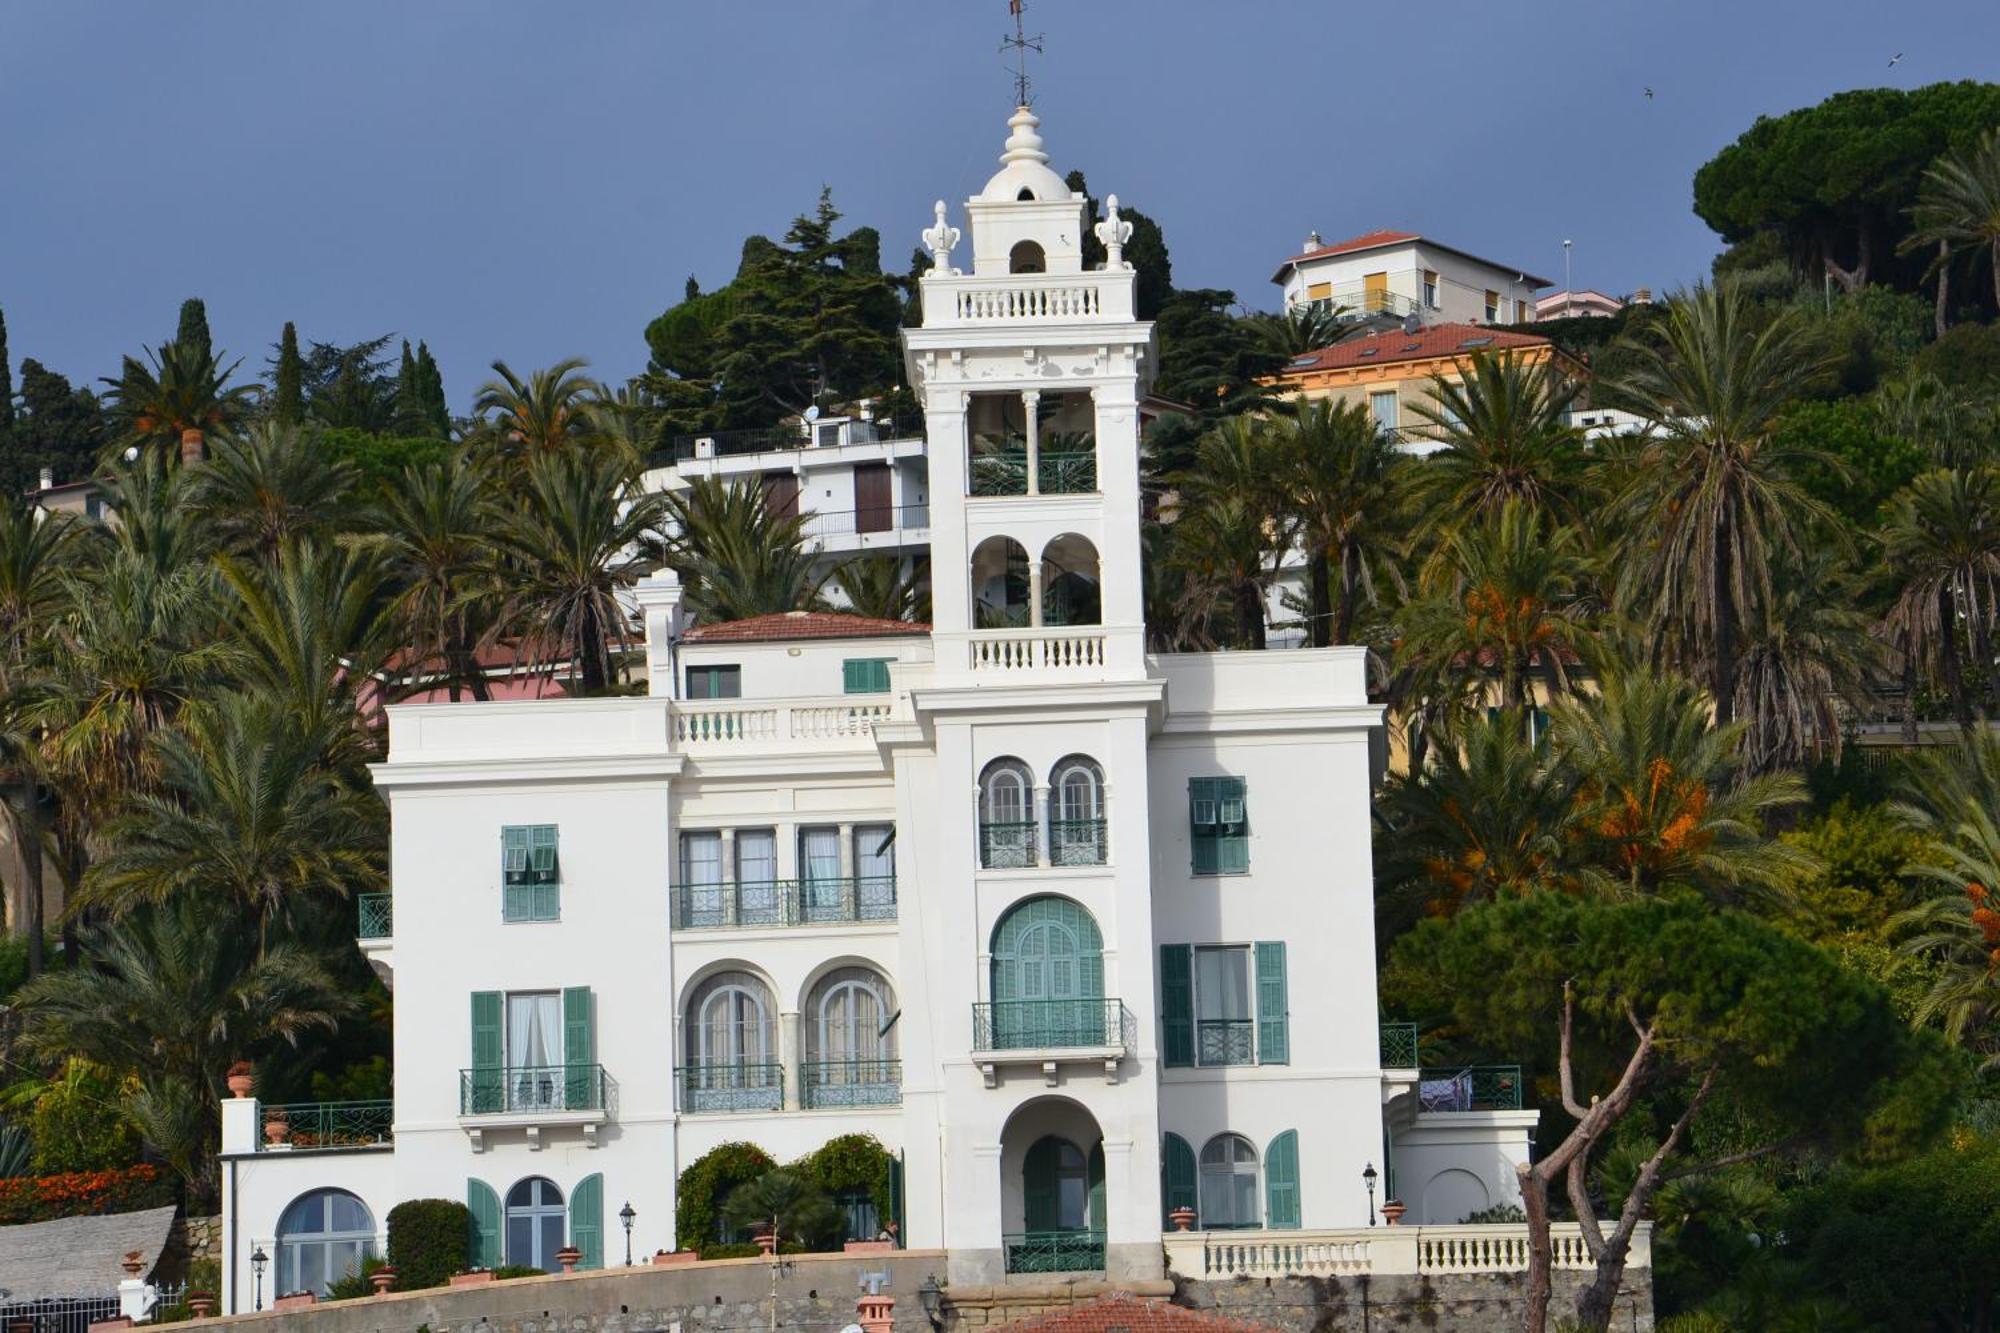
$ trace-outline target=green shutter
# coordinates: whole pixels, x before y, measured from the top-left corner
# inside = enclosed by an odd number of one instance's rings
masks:
[[[1194,1005],[1191,972],[1192,945],[1160,945],[1161,1004],[1163,1028],[1163,1064],[1169,1067],[1185,1067],[1194,1065]]]
[[[1025,1230],[1029,1232],[1056,1231],[1059,1219],[1057,1185],[1058,1143],[1053,1137],[1045,1137],[1036,1141],[1027,1152],[1023,1166],[1023,1197]]]
[[[1301,1225],[1300,1191],[1296,1130],[1287,1130],[1275,1137],[1267,1149],[1265,1163],[1266,1191],[1266,1226],[1273,1229],[1298,1229]]]
[[[1257,1058],[1259,1064],[1285,1064],[1289,1062],[1288,1017],[1288,993],[1285,946],[1282,941],[1257,942],[1255,949],[1257,1022]]]
[[[1087,1160],[1088,1202],[1088,1222],[1090,1230],[1101,1235],[1107,1230],[1107,1216],[1105,1178],[1105,1159],[1101,1140],[1092,1146]]]
[[[471,1217],[469,1244],[469,1257],[474,1267],[493,1268],[502,1263],[501,1246],[502,1230],[500,1202],[495,1191],[479,1179],[467,1179],[467,1203]]]
[[[569,1212],[570,1230],[570,1244],[582,1252],[580,1269],[598,1269],[603,1267],[603,1183],[601,1174],[592,1174],[577,1183],[571,1192]]]
[[[850,694],[883,693],[890,689],[889,659],[846,659],[843,663],[843,692]]]
[[[528,879],[529,859],[529,829],[525,826],[506,826],[502,828],[503,854],[503,883],[510,885],[526,883]]]
[[[1248,869],[1248,834],[1246,781],[1237,777],[1190,778],[1189,787],[1189,815],[1193,873],[1201,875],[1246,873]]]
[[[493,1113],[502,1110],[503,1073],[502,1016],[503,1006],[501,992],[472,992],[471,999],[471,1083],[465,1111],[471,1113]]]
[[[594,1039],[594,997],[589,987],[565,988],[563,996],[565,1078],[565,1107],[570,1110],[599,1109]]]
[[[557,825],[503,827],[503,919],[510,921],[555,920],[559,918],[560,876]]]
[[[552,884],[559,881],[558,828],[554,825],[539,825],[530,827],[530,867],[532,883],[540,884]]]
[[[524,883],[509,882],[503,886],[503,920],[510,922],[532,920],[535,886]]]
[[[1215,778],[1194,778],[1189,780],[1189,822],[1193,873],[1200,875],[1216,873],[1218,866],[1216,804],[1214,790]]]
[[[1179,1208],[1197,1209],[1197,1161],[1192,1147],[1178,1135],[1170,1132],[1164,1135],[1162,1146],[1162,1185],[1163,1219]]]

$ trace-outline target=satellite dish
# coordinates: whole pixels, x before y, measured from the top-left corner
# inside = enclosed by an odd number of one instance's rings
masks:
[[[804,418],[808,423],[815,422],[819,419],[820,414],[820,410],[816,404],[808,407],[804,414]]]
[[[1407,335],[1414,335],[1422,329],[1422,322],[1418,314],[1413,311],[1404,317],[1401,327],[1403,332]]]

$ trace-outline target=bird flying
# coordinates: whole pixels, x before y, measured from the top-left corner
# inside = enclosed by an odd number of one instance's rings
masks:
[[[1888,67],[1894,67],[1903,57],[1903,53],[1899,51],[1892,56],[1888,62]]]

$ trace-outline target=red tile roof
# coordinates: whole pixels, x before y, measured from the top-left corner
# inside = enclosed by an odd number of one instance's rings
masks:
[[[1447,322],[1430,325],[1412,334],[1397,330],[1354,337],[1292,360],[1280,373],[1280,377],[1317,371],[1448,357],[1468,356],[1477,351],[1553,346],[1548,338],[1490,327]]]
[[[1315,249],[1296,254],[1284,262],[1288,265],[1311,259],[1318,259],[1422,240],[1422,236],[1418,233],[1394,230],[1376,230],[1346,240],[1324,244]]]
[[[930,624],[865,617],[847,613],[792,611],[764,615],[740,620],[697,625],[687,631],[683,640],[688,643],[761,642],[813,639],[870,638],[929,634]]]
[[[1058,1311],[1009,1324],[1010,1333],[1274,1333],[1272,1326],[1235,1319],[1217,1313],[1199,1312],[1158,1300],[1146,1300],[1125,1292],[1114,1292]]]

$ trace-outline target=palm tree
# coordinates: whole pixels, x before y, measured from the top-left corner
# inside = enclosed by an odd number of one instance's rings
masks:
[[[1338,343],[1346,330],[1339,319],[1346,307],[1309,303],[1293,307],[1284,313],[1266,313],[1254,317],[1258,345],[1273,357],[1288,361]]]
[[[1899,594],[1889,616],[1890,633],[1907,640],[1914,660],[1927,666],[1942,680],[1962,731],[1971,731],[1975,707],[1960,654],[1961,625],[1969,639],[1973,664],[1987,685],[1979,711],[1990,698],[1993,669],[1992,633],[2000,575],[2000,469],[1981,469],[1936,470],[1920,475],[1896,497],[1882,535],[1885,566],[1896,573]]]
[[[1755,774],[1805,766],[1819,745],[1828,744],[1837,758],[1841,739],[1840,702],[1864,700],[1887,659],[1879,640],[1872,638],[1870,616],[1858,609],[1859,593],[1847,568],[1834,552],[1810,548],[1780,567],[1774,581],[1778,594],[1746,634],[1737,679],[1736,713],[1746,721],[1742,752],[1746,770]]]
[[[840,1218],[826,1195],[802,1172],[778,1168],[737,1186],[725,1201],[722,1214],[724,1224],[734,1231],[769,1229],[775,1240],[816,1244],[834,1233]]]
[[[567,358],[546,369],[532,371],[525,381],[500,360],[491,364],[498,378],[480,387],[473,410],[496,435],[504,452],[551,453],[591,441],[598,433],[592,402],[601,395],[601,387],[583,373],[588,362],[580,358]]]
[[[688,609],[702,621],[717,622],[820,606],[823,577],[814,572],[815,559],[803,542],[804,517],[774,512],[756,484],[713,477],[694,477],[685,488],[664,494],[661,511],[666,560],[684,582]]]
[[[1629,669],[1606,672],[1599,696],[1572,696],[1552,708],[1552,744],[1578,771],[1582,849],[1589,862],[1584,876],[1607,891],[1638,894],[1684,885],[1724,902],[1748,890],[1782,897],[1816,863],[1805,850],[1764,837],[1762,820],[1800,804],[1806,793],[1796,774],[1744,776],[1737,756],[1743,724],[1714,725],[1709,700],[1694,685],[1674,675]]]
[[[486,701],[492,696],[475,650],[498,603],[500,590],[494,556],[501,514],[492,501],[487,473],[467,450],[449,460],[407,469],[399,486],[387,488],[373,524],[386,552],[390,579],[398,589],[393,608],[409,658],[400,665],[414,674],[440,673],[455,701],[464,686],[477,700]]]
[[[1374,598],[1374,567],[1393,544],[1396,456],[1393,445],[1364,405],[1324,399],[1302,405],[1292,417],[1276,419],[1271,426],[1279,455],[1281,503],[1306,551],[1309,612],[1308,642],[1315,647],[1351,642],[1359,603]],[[1340,572],[1337,610],[1333,586],[1335,568]]]
[[[1268,423],[1246,415],[1226,419],[1201,441],[1195,469],[1176,478],[1178,492],[1169,558],[1197,584],[1226,596],[1232,604],[1236,647],[1259,649],[1266,647],[1266,594],[1277,573],[1277,556],[1291,547],[1294,532],[1280,521],[1282,498],[1279,481],[1282,470],[1279,448]]]
[[[298,428],[262,423],[243,436],[219,439],[211,459],[193,478],[190,500],[221,546],[269,560],[286,544],[304,535],[337,532],[346,518],[354,480],[350,466],[325,454]]]
[[[1931,374],[1919,374],[1883,383],[1871,397],[1875,418],[1882,431],[1922,448],[1937,467],[1974,467],[1991,460],[1994,441],[1989,407]]]
[[[256,397],[253,385],[230,385],[230,378],[240,361],[224,366],[205,345],[175,342],[164,343],[157,351],[145,349],[149,366],[127,355],[119,379],[106,379],[114,415],[124,428],[126,439],[140,446],[178,443],[182,458],[200,458],[208,436],[231,429],[247,418]]]
[[[312,1031],[331,1030],[354,1003],[344,995],[323,960],[295,943],[281,942],[260,951],[255,923],[186,894],[158,906],[143,908],[88,933],[90,965],[44,974],[17,991],[11,1003],[24,1014],[23,1047],[34,1056],[52,1061],[79,1054],[136,1080],[138,1089],[125,1106],[151,1142],[186,1180],[200,1200],[214,1201],[219,1083],[231,1063],[275,1042],[294,1043]]]
[[[613,679],[612,649],[629,646],[633,634],[617,594],[638,577],[637,555],[643,546],[655,540],[665,508],[664,499],[639,487],[636,462],[614,450],[536,452],[527,459],[521,503],[502,520],[499,540],[511,563],[506,575],[512,586],[500,620],[534,667],[568,663],[585,694],[603,691]]]
[[[1568,413],[1578,389],[1545,361],[1532,363],[1517,355],[1477,351],[1459,365],[1457,377],[1433,376],[1426,400],[1412,404],[1412,411],[1428,425],[1427,434],[1442,446],[1425,458],[1414,479],[1419,504],[1429,515],[1425,530],[1470,516],[1492,515],[1511,497],[1564,521],[1577,522],[1583,515],[1581,479],[1586,459],[1581,431],[1570,423]]]
[[[855,614],[881,619],[928,622],[932,613],[928,579],[928,559],[907,560],[898,555],[876,555],[850,560],[833,571],[832,581]]]
[[[1996,304],[2000,304],[2000,126],[1987,130],[1973,145],[1942,155],[1926,172],[1915,204],[1909,211],[1914,228],[1899,248],[1900,252],[1937,247],[1939,257],[1932,263],[1940,282],[1939,306],[1943,310],[1945,271],[1959,253],[1984,251],[1990,263]]]
[[[144,564],[159,574],[167,574],[208,557],[215,546],[208,525],[197,521],[190,498],[194,474],[169,465],[156,450],[127,463],[122,460],[103,484],[106,500],[118,521],[96,530],[108,534],[115,549]]]
[[[1895,924],[1909,932],[1900,947],[1931,961],[1935,975],[1914,1016],[1918,1022],[1941,1021],[1947,1036],[1983,1054],[1986,1071],[2000,1066],[2000,1033],[1994,1026],[2000,1015],[2000,736],[1984,728],[1955,747],[1932,747],[1915,752],[1908,758],[1896,813],[1923,838],[1924,855],[1910,869],[1941,891],[1900,915]]]
[[[1810,461],[1839,472],[1839,465],[1817,451],[1784,443],[1775,431],[1781,408],[1818,379],[1829,364],[1796,311],[1788,310],[1759,328],[1757,316],[1734,286],[1700,286],[1670,302],[1664,317],[1651,322],[1632,351],[1633,367],[1617,390],[1651,425],[1620,503],[1631,523],[1626,563],[1630,600],[1643,611],[1672,659],[1704,670],[1721,724],[1733,719],[1742,628],[1772,601],[1772,562],[1801,548],[1809,524],[1820,520],[1828,533],[1840,531],[1833,515],[1799,485],[1794,469]]]

